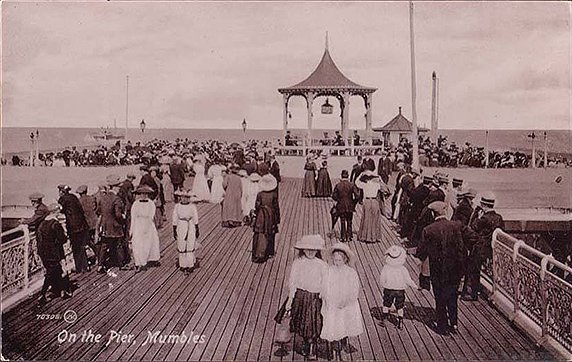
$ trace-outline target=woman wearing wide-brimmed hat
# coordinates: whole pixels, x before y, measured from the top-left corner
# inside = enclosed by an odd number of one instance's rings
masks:
[[[318,172],[318,176],[316,182],[316,197],[331,197],[332,193],[332,184],[330,176],[328,170],[327,165],[327,161],[323,159],[322,165]]]
[[[136,190],[137,197],[131,208],[130,239],[134,262],[138,271],[146,269],[148,262],[158,262],[160,257],[159,238],[157,230],[154,221],[156,207],[153,201],[148,197],[153,193],[153,189],[145,185],[141,185]]]
[[[377,175],[372,171],[366,170],[356,179],[355,183],[358,188],[362,189],[364,194],[363,207],[363,213],[358,233],[358,240],[366,242],[377,242],[382,240],[381,213],[377,197],[380,190],[383,192],[389,192],[388,188],[378,175]]]
[[[306,163],[304,167],[305,172],[304,181],[302,187],[302,197],[314,197],[316,194],[316,169],[315,158],[313,154],[309,154],[306,159]]]
[[[197,245],[199,217],[196,203],[200,201],[198,197],[187,190],[182,190],[177,193],[179,201],[175,206],[173,211],[172,222],[175,230],[175,238],[177,243],[178,255],[178,263],[179,269],[183,271],[186,275],[190,274],[197,266],[195,251]]]
[[[348,338],[360,335],[364,331],[362,316],[358,301],[360,286],[358,275],[355,268],[356,255],[347,244],[339,242],[333,245],[327,252],[328,258],[331,262],[324,277],[321,295],[323,300],[321,312],[323,319],[323,325],[320,337],[329,342],[333,342],[337,358],[341,360],[341,350],[343,346],[346,351],[350,348]]]
[[[252,262],[261,263],[274,256],[275,252],[275,236],[278,231],[278,226],[280,222],[280,211],[278,198],[275,190],[278,186],[277,181],[271,174],[266,174],[258,182],[259,193],[257,195],[255,203],[255,219],[253,223],[253,230],[254,232],[252,250]]]
[[[304,343],[303,354],[310,358],[315,358],[316,352],[316,345],[322,330],[323,320],[321,312],[322,306],[321,292],[324,278],[327,272],[327,265],[322,259],[321,251],[324,249],[325,242],[321,235],[305,235],[296,243],[297,255],[292,264],[289,281],[289,297],[284,308],[291,311],[291,331],[303,338]]]

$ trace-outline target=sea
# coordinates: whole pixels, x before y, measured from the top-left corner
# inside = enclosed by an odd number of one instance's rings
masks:
[[[16,153],[30,152],[31,144],[30,133],[38,133],[39,137],[36,141],[41,151],[59,151],[71,146],[82,147],[92,147],[102,143],[93,138],[94,134],[100,133],[102,129],[92,128],[40,128],[4,127],[0,129],[2,142],[1,151],[4,157]],[[164,139],[173,140],[177,138],[185,138],[201,140],[215,139],[233,142],[239,142],[245,139],[269,140],[278,140],[282,134],[282,130],[276,129],[247,129],[245,133],[240,129],[158,129],[148,128],[143,132],[138,129],[128,129],[126,138],[133,143],[139,141],[144,142],[154,139]],[[530,153],[532,146],[532,139],[528,136],[533,132],[529,130],[488,130],[488,137],[489,149],[494,150],[508,150],[526,152]],[[544,151],[544,132],[546,132],[547,149],[550,154],[569,158],[572,153],[571,130],[534,131],[535,135],[534,143],[537,150]],[[449,142],[454,142],[458,145],[469,143],[475,146],[485,146],[485,130],[439,129],[439,134],[448,138]],[[313,138],[321,138],[324,132],[328,132],[332,136],[335,130],[321,129],[314,129]],[[292,136],[304,137],[306,131],[301,129],[291,129]],[[125,129],[118,129],[117,134],[125,134]],[[366,131],[358,130],[362,137]]]

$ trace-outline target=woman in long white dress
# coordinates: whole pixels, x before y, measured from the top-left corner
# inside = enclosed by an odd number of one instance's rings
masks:
[[[336,243],[329,250],[330,259],[333,264],[329,265],[323,280],[321,295],[323,304],[321,311],[323,322],[320,338],[334,344],[337,360],[342,360],[341,352],[342,348],[347,352],[351,350],[348,338],[360,335],[364,330],[362,316],[358,300],[360,285],[358,275],[353,266],[355,259],[355,255],[348,245],[341,243]]]
[[[190,274],[195,269],[196,263],[196,257],[195,253],[199,220],[198,211],[195,203],[199,201],[198,197],[188,191],[182,191],[177,193],[179,197],[179,201],[175,206],[173,211],[172,222],[176,229],[176,238],[178,253],[178,260],[179,268],[186,275]]]
[[[211,189],[210,202],[217,204],[223,202],[225,192],[223,186],[223,171],[227,168],[218,164],[214,164],[209,168],[208,172],[208,176],[212,181]]]
[[[194,163],[193,168],[195,174],[192,187],[192,192],[202,201],[209,201],[211,197],[210,198],[210,193],[205,174],[205,169],[204,165],[201,160],[198,160]]]
[[[149,262],[153,262],[158,263],[160,258],[159,236],[154,223],[155,211],[156,207],[153,201],[149,199],[149,195],[154,192],[150,187],[143,185],[136,189],[137,197],[131,208],[131,213],[130,236],[134,261],[137,271],[141,271],[146,269]]]

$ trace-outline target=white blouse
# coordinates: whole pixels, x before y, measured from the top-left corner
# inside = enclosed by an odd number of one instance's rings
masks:
[[[289,285],[289,296],[292,301],[296,291],[296,289],[301,289],[313,293],[319,293],[322,291],[323,279],[327,271],[327,264],[323,260],[316,257],[312,259],[303,256],[295,259],[292,265],[290,274]]]
[[[379,179],[378,178],[378,182],[371,180],[367,182],[361,182],[358,177],[355,182],[355,185],[359,188],[363,190],[364,194],[364,198],[376,198],[379,190],[382,190],[382,192],[389,192],[388,186]]]

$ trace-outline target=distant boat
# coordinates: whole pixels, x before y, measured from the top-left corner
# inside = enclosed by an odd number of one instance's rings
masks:
[[[125,135],[123,134],[118,133],[116,129],[112,130],[108,128],[102,128],[100,132],[91,135],[94,139],[99,140],[110,140],[125,139]]]

